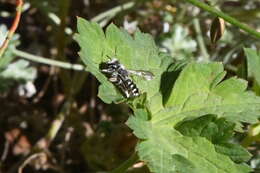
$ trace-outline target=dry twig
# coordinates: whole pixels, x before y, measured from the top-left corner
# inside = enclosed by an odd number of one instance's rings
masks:
[[[17,0],[16,3],[16,15],[13,23],[9,31],[5,40],[1,46],[0,49],[0,58],[1,58],[3,54],[9,43],[9,42],[13,36],[17,28],[20,21],[21,13],[22,12],[23,0]]]

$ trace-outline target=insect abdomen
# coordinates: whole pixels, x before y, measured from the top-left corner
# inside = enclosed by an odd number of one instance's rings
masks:
[[[124,94],[126,98],[135,97],[139,96],[140,94],[138,89],[136,85],[132,80],[129,75],[129,73],[127,69],[121,64],[119,62],[117,59],[113,59],[103,64],[102,63],[101,70],[104,74],[105,73],[108,78],[108,80],[116,86]]]
[[[136,85],[131,79],[127,79],[126,82],[125,80],[126,86],[130,94],[130,96],[135,97],[140,95],[139,91]]]

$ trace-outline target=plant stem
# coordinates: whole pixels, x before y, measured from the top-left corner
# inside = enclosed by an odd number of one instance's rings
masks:
[[[67,61],[67,56],[66,58],[65,50],[67,46],[68,42],[68,40],[64,31],[67,25],[67,21],[66,20],[69,13],[70,3],[71,5],[71,0],[57,0],[59,7],[57,13],[57,14],[60,19],[60,25],[57,27],[55,29],[54,41],[57,49],[57,53],[56,60],[63,61]],[[69,91],[71,87],[71,83],[70,82],[73,76],[68,72],[61,69],[59,73],[58,72],[58,77],[61,81],[65,95],[68,95]]]
[[[200,25],[198,18],[194,18],[193,20],[193,24],[196,32],[197,38],[198,43],[201,51],[202,56],[204,61],[208,62],[209,60],[209,55],[208,53],[203,39],[201,30]]]
[[[240,22],[236,19],[216,9],[198,0],[184,0],[198,7],[203,9],[204,10],[221,18],[222,18],[229,23],[234,25],[248,33],[257,38],[260,38],[260,32],[258,32],[255,30],[251,28],[247,25]]]
[[[52,122],[51,126],[48,131],[46,135],[43,139],[47,141],[46,143],[50,145],[51,142],[53,141],[61,127],[65,119],[66,115],[69,115],[71,108],[72,102],[73,101],[69,99],[69,100],[66,101],[63,106],[59,114],[57,114],[55,118]]]
[[[117,168],[111,171],[110,173],[121,173],[126,172],[127,169],[135,163],[138,159],[138,157],[136,153],[133,153],[131,157],[122,164]]]
[[[79,64],[73,64],[65,62],[57,61],[58,60],[53,60],[46,58],[34,55],[18,50],[14,48],[11,48],[12,52],[17,56],[19,56],[25,59],[40,63],[46,64],[48,65],[60,67],[62,68],[76,70],[81,71],[85,69],[85,67],[83,65]]]
[[[105,26],[106,23],[112,18],[118,13],[124,10],[126,10],[131,8],[136,4],[133,2],[130,2],[123,4],[115,7],[98,15],[91,19],[92,22],[95,22],[102,23],[102,26]],[[104,20],[106,21],[104,22],[100,22],[103,20]],[[108,18],[109,20],[105,20],[105,19],[107,19]]]

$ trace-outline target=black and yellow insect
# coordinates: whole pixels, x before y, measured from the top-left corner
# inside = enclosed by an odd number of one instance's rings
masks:
[[[130,98],[139,96],[140,94],[140,92],[136,85],[131,78],[130,75],[137,75],[143,77],[147,80],[149,80],[153,79],[153,75],[151,72],[139,70],[127,70],[116,58],[112,58],[112,59],[106,62],[101,64],[101,72],[105,74],[108,78],[108,80],[112,83],[123,93],[126,98]]]

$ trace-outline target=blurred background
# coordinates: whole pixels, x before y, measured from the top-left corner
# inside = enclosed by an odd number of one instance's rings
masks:
[[[25,0],[22,15],[19,26],[4,55],[0,60],[0,172],[7,173],[15,172],[19,169],[26,173],[37,172],[60,172],[64,173],[81,172],[106,172],[115,168],[130,157],[133,152],[137,140],[124,123],[132,113],[125,104],[105,104],[97,96],[98,83],[92,75],[83,70],[84,66],[78,55],[79,47],[73,38],[76,28],[76,15],[100,24],[104,29],[112,22],[132,34],[138,29],[152,35],[161,51],[169,53],[175,60],[196,61],[222,61],[227,71],[229,76],[238,76],[249,81],[249,89],[260,95],[260,87],[255,81],[247,77],[246,59],[243,50],[243,46],[260,50],[260,41],[227,23],[223,33],[218,41],[211,40],[210,33],[213,21],[218,19],[206,12],[188,3],[184,0],[138,0],[134,1],[112,0]],[[260,31],[260,0],[207,0],[203,1],[215,7]],[[16,0],[0,0],[0,45],[4,40],[7,32],[13,22],[16,10]],[[250,127],[246,127],[246,132],[235,135],[234,141],[240,142],[254,155],[248,164],[257,170],[260,166],[260,138],[249,138]],[[149,172],[145,165],[137,162],[128,172]],[[67,62],[58,67],[57,61]]]

